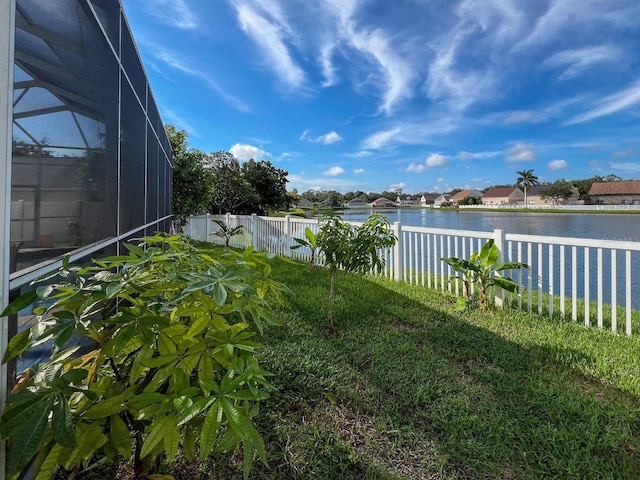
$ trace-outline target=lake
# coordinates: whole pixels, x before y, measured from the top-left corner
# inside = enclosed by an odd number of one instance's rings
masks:
[[[625,241],[640,242],[640,215],[628,214],[549,213],[535,213],[488,211],[421,209],[399,209],[360,209],[346,210],[340,214],[347,221],[364,222],[368,216],[374,213],[386,216],[393,223],[399,221],[402,225],[459,230],[469,230],[490,232],[498,228],[503,229],[506,233],[581,238],[604,239],[602,246],[606,249],[606,241]],[[632,252],[632,304],[634,309],[640,309],[640,252]],[[623,306],[625,298],[625,261],[623,255],[618,255],[617,266],[617,303]],[[596,292],[597,284],[595,249],[590,250],[590,291],[592,300]],[[578,278],[577,295],[582,298],[584,294],[584,286],[582,279],[584,275],[583,255],[580,251],[578,255]],[[605,260],[603,270],[603,286],[606,298],[610,298],[610,264],[605,253]],[[528,260],[534,277],[537,276],[537,251],[534,247],[532,258]],[[566,254],[565,267],[570,272],[570,255]],[[559,265],[556,261],[554,276],[559,279]],[[565,293],[572,295],[570,282]],[[554,285],[555,294],[559,294],[559,284]]]
[[[373,213],[385,215],[393,223],[399,221],[402,225],[463,230],[490,231],[500,228],[507,233],[616,240],[640,242],[640,214],[539,213],[470,211],[472,210],[449,210],[407,208],[403,209],[371,209],[345,210],[341,214],[344,220],[362,222]]]

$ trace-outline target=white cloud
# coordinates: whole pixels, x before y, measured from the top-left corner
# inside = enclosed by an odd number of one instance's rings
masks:
[[[345,173],[345,171],[342,167],[338,166],[334,166],[323,172],[323,175],[333,177],[341,175]]]
[[[527,144],[520,142],[515,145],[504,152],[506,156],[506,162],[523,162],[532,161],[536,160],[537,156],[533,144]]]
[[[507,112],[507,115],[504,121],[505,124],[511,124],[526,123],[537,124],[546,121],[548,117],[545,113],[533,111],[515,111],[511,112]]]
[[[409,165],[405,170],[406,172],[421,173],[426,169],[426,165],[424,164],[417,164],[413,162],[409,164]]]
[[[183,129],[187,131],[190,135],[196,137],[201,137],[197,130],[188,123],[184,118],[168,108],[162,108],[162,113],[165,121],[174,125],[179,129]]]
[[[610,115],[640,104],[640,81],[636,81],[635,83],[625,89],[619,91],[594,102],[591,109],[568,120],[564,125],[571,125],[583,123],[600,117]]]
[[[379,109],[387,114],[392,113],[397,102],[411,97],[416,75],[411,66],[404,61],[394,50],[388,37],[382,30],[378,29],[368,32],[364,31],[356,32],[350,28],[347,35],[350,42],[354,47],[375,59],[384,77],[384,87],[383,100]]]
[[[566,160],[560,159],[555,159],[557,160],[552,160],[548,165],[549,170],[558,170],[567,169],[569,166]]]
[[[623,150],[614,152],[611,157],[618,158],[625,158],[631,156],[633,156],[637,154],[636,150],[633,148],[628,148]]]
[[[244,112],[249,112],[250,110],[246,103],[225,91],[207,74],[205,70],[200,69],[188,65],[171,53],[165,50],[163,50],[161,46],[153,44],[149,44],[149,49],[154,56],[169,66],[179,71],[204,81],[207,86],[218,94],[224,101],[237,110]]]
[[[199,27],[195,16],[189,8],[185,0],[151,0],[146,3],[148,13],[149,12],[168,25],[183,30],[193,30]]]
[[[356,159],[360,158],[364,158],[369,156],[372,155],[372,152],[367,150],[362,150],[357,152],[349,154],[344,155],[350,158],[356,158]]]
[[[404,190],[407,186],[407,184],[402,182],[401,183],[393,184],[392,183],[389,187],[390,191],[399,190]]]
[[[361,168],[357,168],[353,170],[353,173],[357,175],[360,174],[364,173],[365,171],[366,170]]]
[[[271,157],[271,154],[257,147],[251,145],[245,144],[241,144],[237,143],[232,146],[229,151],[234,157],[240,161],[246,161],[251,159],[258,160],[264,159],[266,157]]]
[[[636,163],[627,162],[621,163],[611,162],[610,167],[615,170],[619,170],[626,173],[636,174],[640,173],[640,164]]]
[[[425,161],[426,166],[430,168],[434,167],[438,167],[447,166],[448,164],[446,157],[440,154],[436,153],[435,154],[431,154]]]
[[[318,191],[329,190],[335,190],[344,192],[356,189],[361,186],[358,182],[344,178],[332,177],[324,177],[318,178],[312,177],[308,177],[303,174],[289,174],[288,177],[289,183],[288,188],[296,188],[300,191],[311,189]]]
[[[272,69],[282,83],[291,88],[298,89],[305,84],[305,74],[301,67],[294,61],[285,42],[285,36],[288,29],[274,19],[273,23],[259,15],[247,5],[236,5],[240,27],[253,41],[264,57],[264,65],[268,68]]]
[[[441,183],[445,182],[445,179],[443,177],[439,177],[436,181],[439,183]]]
[[[459,158],[462,160],[481,159],[486,159],[496,157],[504,152],[498,151],[476,152],[472,153],[472,152],[461,151],[459,154]]]
[[[391,140],[399,134],[401,130],[400,127],[397,127],[392,129],[378,132],[370,136],[364,140],[362,145],[363,149],[368,150],[377,150],[382,148],[388,144]]]
[[[601,63],[613,63],[617,62],[622,58],[624,53],[620,48],[610,45],[601,45],[599,46],[566,50],[556,53],[544,61],[542,65],[552,67],[566,67],[557,79],[561,81],[575,77],[585,70]]]
[[[344,139],[336,132],[332,131],[324,135],[322,135],[316,138],[311,138],[309,135],[311,130],[305,130],[300,137],[301,140],[305,140],[314,143],[320,143],[324,145],[331,145],[339,142]]]

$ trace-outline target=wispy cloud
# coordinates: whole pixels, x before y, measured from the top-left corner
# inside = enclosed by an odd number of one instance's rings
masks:
[[[345,169],[339,166],[334,166],[323,172],[323,175],[326,176],[333,177],[341,175],[345,173]]]
[[[349,28],[347,36],[352,46],[364,53],[370,55],[376,62],[384,78],[383,97],[380,110],[387,114],[392,114],[397,103],[412,96],[412,91],[416,76],[410,65],[405,62],[392,47],[389,38],[382,30],[378,29],[371,31],[354,31]]]
[[[636,174],[640,173],[640,164],[636,163],[626,162],[623,163],[611,162],[610,167],[615,170],[621,171],[627,173]]]
[[[149,13],[156,17],[164,23],[175,28],[183,30],[196,30],[199,26],[196,17],[189,8],[185,0],[148,0],[145,4]]]
[[[637,151],[633,148],[628,148],[626,149],[614,152],[612,155],[613,158],[625,158],[631,156],[637,155]]]
[[[640,80],[626,88],[592,103],[592,107],[584,113],[574,116],[563,124],[566,126],[578,124],[586,122],[605,116],[611,115],[637,105],[640,104]]]
[[[232,155],[237,159],[241,161],[247,161],[251,159],[257,160],[261,160],[268,157],[271,157],[271,154],[263,150],[258,147],[246,144],[242,144],[236,143],[229,150]]]
[[[211,77],[206,71],[197,68],[186,64],[174,54],[162,49],[159,45],[150,44],[149,49],[155,57],[167,65],[183,73],[196,78],[202,81],[221,98],[234,109],[246,113],[250,112],[249,106],[244,102],[233,95],[227,92],[215,81]]]
[[[353,170],[353,173],[357,175],[361,174],[365,172],[365,169],[361,168],[357,168]]]
[[[505,151],[506,159],[507,162],[525,162],[532,161],[536,160],[537,156],[533,144],[528,144],[521,142],[519,142]]]
[[[471,152],[461,151],[458,156],[461,160],[484,159],[493,158],[504,153],[501,151],[497,151],[475,152]]]
[[[287,30],[282,24],[275,23],[264,18],[250,7],[244,4],[236,5],[240,27],[252,40],[264,57],[264,66],[272,70],[281,82],[289,88],[298,89],[304,86],[306,78],[304,71],[292,57],[286,44],[284,37]]]
[[[327,190],[331,190],[344,191],[356,189],[360,186],[359,182],[347,178],[331,177],[314,177],[303,174],[289,174],[288,177],[289,183],[288,188],[296,188],[301,191],[310,189],[318,191]]]
[[[179,129],[185,130],[191,135],[195,137],[200,137],[200,135],[196,129],[186,120],[180,115],[175,112],[163,106],[162,111],[163,119],[166,123],[170,123],[174,125]]]
[[[325,145],[331,145],[339,142],[343,140],[343,139],[337,132],[333,131],[323,135],[314,138],[310,136],[310,130],[305,130],[300,137],[300,140],[305,140],[314,143],[319,143]]]
[[[543,62],[543,66],[562,68],[564,69],[558,78],[559,81],[571,79],[586,70],[602,63],[615,63],[620,61],[625,52],[619,47],[611,45],[600,45],[602,46],[589,47],[578,49],[565,50],[554,54],[548,58]]]
[[[537,111],[532,111],[516,111],[508,112],[504,121],[505,124],[511,124],[526,123],[537,124],[545,121],[549,118],[546,113]]]
[[[567,169],[569,166],[566,160],[560,159],[555,159],[557,160],[552,160],[548,165],[548,169],[553,171]]]
[[[365,150],[377,150],[385,146],[395,137],[399,134],[401,130],[399,126],[388,130],[381,131],[371,135],[365,139],[362,143],[362,148]]]

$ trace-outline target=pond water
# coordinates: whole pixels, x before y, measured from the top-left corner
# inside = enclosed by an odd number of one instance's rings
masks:
[[[625,241],[640,242],[640,215],[630,214],[547,213],[536,213],[464,210],[410,209],[394,209],[359,209],[347,210],[341,213],[344,220],[362,222],[373,213],[385,215],[393,223],[399,221],[402,225],[459,230],[470,230],[490,232],[498,228],[513,234],[536,235],[581,238],[602,239],[602,245],[605,249],[608,241]],[[640,310],[640,252],[633,251],[631,258],[632,307]],[[617,304],[624,305],[625,300],[625,259],[623,254],[618,254],[616,270],[617,274]],[[590,266],[589,287],[591,300],[595,299],[598,280],[596,270],[596,249],[591,248],[589,254]],[[605,254],[602,276],[605,303],[610,303],[611,267],[607,252]],[[577,259],[577,296],[584,299],[584,253],[579,249]],[[537,275],[537,249],[533,248],[532,257],[528,261],[535,279]],[[555,282],[554,293],[559,294],[559,264],[556,257],[554,272]],[[571,262],[570,253],[566,252],[565,267],[567,272],[571,272]],[[571,295],[571,282],[566,287],[566,294]],[[543,254],[544,263],[546,268],[546,254]],[[517,253],[512,252],[513,259]]]

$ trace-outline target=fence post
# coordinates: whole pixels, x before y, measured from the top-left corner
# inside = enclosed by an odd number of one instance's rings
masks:
[[[228,228],[229,227],[230,229],[231,225],[231,213],[227,212],[225,216],[225,222]]]
[[[210,228],[210,224],[211,222],[210,217],[210,213],[207,212],[206,214],[205,223],[206,221],[205,232],[205,237],[204,241],[207,242],[209,242],[210,236],[211,235]]]
[[[394,273],[393,278],[397,281],[402,281],[402,261],[403,255],[402,234],[401,223],[398,221],[393,224],[394,235],[397,237],[397,241],[392,249],[392,253],[394,261]]]
[[[256,213],[252,213],[251,216],[251,245],[254,249],[258,250],[257,241],[257,223],[258,219]]]
[[[498,249],[499,253],[497,264],[503,263],[505,238],[503,229],[494,229],[493,235],[494,243]],[[504,292],[502,288],[496,286],[495,291],[495,296],[494,300],[497,307],[503,307]],[[494,275],[501,276],[497,271]]]
[[[292,233],[291,216],[287,215],[285,218],[285,231],[286,245],[283,245],[283,256],[290,256],[291,254],[290,247],[292,243]]]

